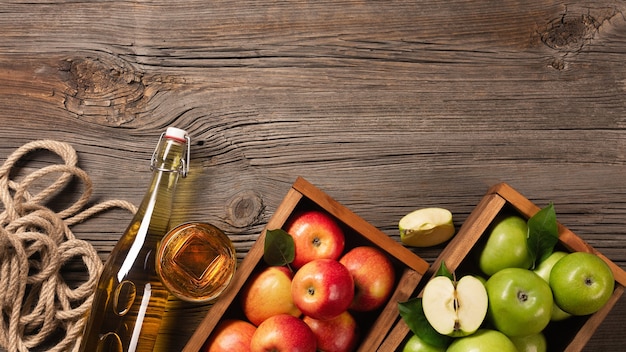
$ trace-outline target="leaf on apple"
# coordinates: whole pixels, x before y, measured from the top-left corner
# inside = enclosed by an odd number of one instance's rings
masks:
[[[264,253],[263,257],[265,262],[271,266],[280,266],[288,264],[294,260],[295,254],[295,247],[293,238],[285,231],[281,229],[276,229],[274,230],[267,230],[264,245]]]
[[[398,305],[400,315],[412,332],[425,342],[435,347],[446,348],[450,343],[452,339],[451,337],[438,333],[430,324],[426,318],[423,310],[422,299],[417,297],[404,302],[399,302]]]
[[[528,236],[527,240],[528,248],[533,264],[533,268],[539,263],[546,259],[552,253],[555,246],[558,242],[558,229],[554,205],[551,203],[539,211],[528,220]]]
[[[445,276],[449,278],[450,280],[455,281],[455,275],[449,271],[449,270],[445,264],[445,260],[444,262],[443,259],[438,270],[435,275],[436,276]]]

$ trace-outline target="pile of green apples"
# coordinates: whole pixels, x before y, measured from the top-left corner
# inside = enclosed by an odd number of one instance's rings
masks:
[[[373,312],[387,302],[395,286],[395,268],[387,255],[376,247],[365,245],[350,247],[346,245],[346,234],[336,219],[325,211],[315,209],[295,212],[281,229],[266,231],[263,261],[243,286],[238,298],[243,318],[230,318],[220,322],[203,347],[203,351],[215,352],[236,351],[240,352],[253,351],[314,352],[318,351],[337,352],[348,352],[356,348],[365,327],[358,315]]]
[[[527,221],[516,214],[503,214],[496,218],[475,249],[467,258],[472,262],[468,266],[479,272],[469,272],[458,278],[447,270],[444,262],[435,276],[425,284],[421,297],[400,303],[400,314],[412,330],[412,334],[403,347],[404,352],[479,351],[507,352],[546,351],[550,348],[544,334],[546,327],[554,322],[592,314],[602,308],[612,296],[615,282],[611,269],[601,258],[592,253],[555,250],[559,238],[554,208],[551,204]]]

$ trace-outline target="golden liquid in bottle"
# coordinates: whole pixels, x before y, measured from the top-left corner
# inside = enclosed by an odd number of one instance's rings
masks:
[[[195,302],[204,302],[214,300],[223,292],[230,282],[234,274],[237,262],[234,246],[228,237],[220,230],[212,225],[205,223],[188,223],[179,226],[168,233],[164,238],[159,251],[157,269],[164,284],[174,295],[183,300]]]
[[[160,280],[156,272],[157,247],[168,229],[174,190],[178,177],[178,172],[155,172],[150,188],[131,223],[110,254],[95,291],[94,300],[79,351],[88,352],[152,352],[158,334],[169,293]],[[173,146],[170,142],[166,149]]]
[[[151,352],[153,348],[161,323],[162,316],[168,297],[168,291],[161,283],[154,269],[155,257],[154,251],[146,251],[144,246],[138,252],[136,257],[141,259],[145,266],[139,270],[130,270],[124,274],[124,260],[115,261],[109,272],[103,272],[103,276],[108,279],[99,281],[94,298],[98,304],[93,307],[93,316],[89,323],[100,324],[98,331],[94,330],[99,336],[83,336],[83,351],[121,352],[126,351]],[[146,235],[152,241],[159,241],[162,235]],[[126,259],[124,255],[116,255],[112,251],[111,255],[117,258]],[[128,231],[134,231],[138,224],[134,224]],[[129,341],[127,346],[124,341]]]

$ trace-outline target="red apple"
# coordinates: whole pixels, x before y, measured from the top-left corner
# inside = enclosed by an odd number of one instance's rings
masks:
[[[204,352],[232,352],[230,351],[246,352],[250,351],[250,345],[252,336],[256,330],[256,327],[250,323],[246,321],[234,319],[228,319],[219,323],[215,330],[201,351]]]
[[[297,213],[285,224],[284,230],[294,238],[295,256],[291,264],[297,269],[301,267],[308,262],[317,259],[338,259],[343,251],[345,244],[345,239],[343,231],[334,218],[326,212],[314,210],[310,210]]]
[[[316,319],[330,319],[336,317],[348,308],[354,296],[354,282],[352,276],[346,267],[336,260],[328,259],[316,259],[302,266],[295,274],[292,281],[291,291],[293,300],[295,304],[302,313]]]
[[[376,309],[386,302],[394,289],[395,277],[395,271],[392,263],[386,254],[374,247],[368,246],[361,246],[352,249],[343,256],[340,261],[350,272],[353,277],[355,285],[355,294],[349,309],[356,311],[368,311]]]
[[[288,314],[279,314],[269,318],[259,325],[252,337],[250,346],[252,352],[315,352],[317,347],[315,335],[306,323],[300,319]]]
[[[281,266],[270,266],[257,273],[247,282],[242,291],[241,302],[243,311],[248,320],[252,323],[257,326],[271,316],[283,313],[299,317],[301,313],[292,300],[291,290],[291,286],[293,274],[287,267]]]
[[[344,352],[353,351],[358,341],[358,326],[354,318],[348,311],[344,311],[341,315],[329,320],[320,320],[305,316],[303,320],[311,329],[316,337],[317,341],[318,350],[326,352]]]

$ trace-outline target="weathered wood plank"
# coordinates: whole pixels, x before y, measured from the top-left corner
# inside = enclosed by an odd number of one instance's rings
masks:
[[[80,165],[94,180],[93,202],[122,198],[138,204],[148,181],[147,163],[158,134],[171,123],[189,130],[192,138],[192,174],[181,186],[175,220],[207,220],[223,228],[233,239],[242,258],[296,177],[300,174],[389,235],[397,237],[396,224],[400,217],[418,206],[442,206],[451,209],[459,226],[492,183],[507,182],[539,205],[554,201],[560,221],[621,266],[626,267],[625,147],[626,105],[626,26],[624,2],[548,1],[393,1],[243,2],[187,0],[183,1],[13,2],[3,4],[0,14],[0,151],[2,158],[32,139],[52,138],[70,142],[79,153]],[[77,235],[92,242],[104,259],[131,216],[123,211],[111,211],[74,227]],[[163,344],[176,351],[207,308],[172,301]],[[626,312],[623,298],[586,348],[590,351],[618,350],[624,343],[620,319]],[[50,163],[49,156],[36,155],[21,167],[23,173]],[[442,247],[415,251],[432,261]],[[70,187],[62,197],[72,198],[80,187]],[[245,212],[232,211],[243,203]]]

